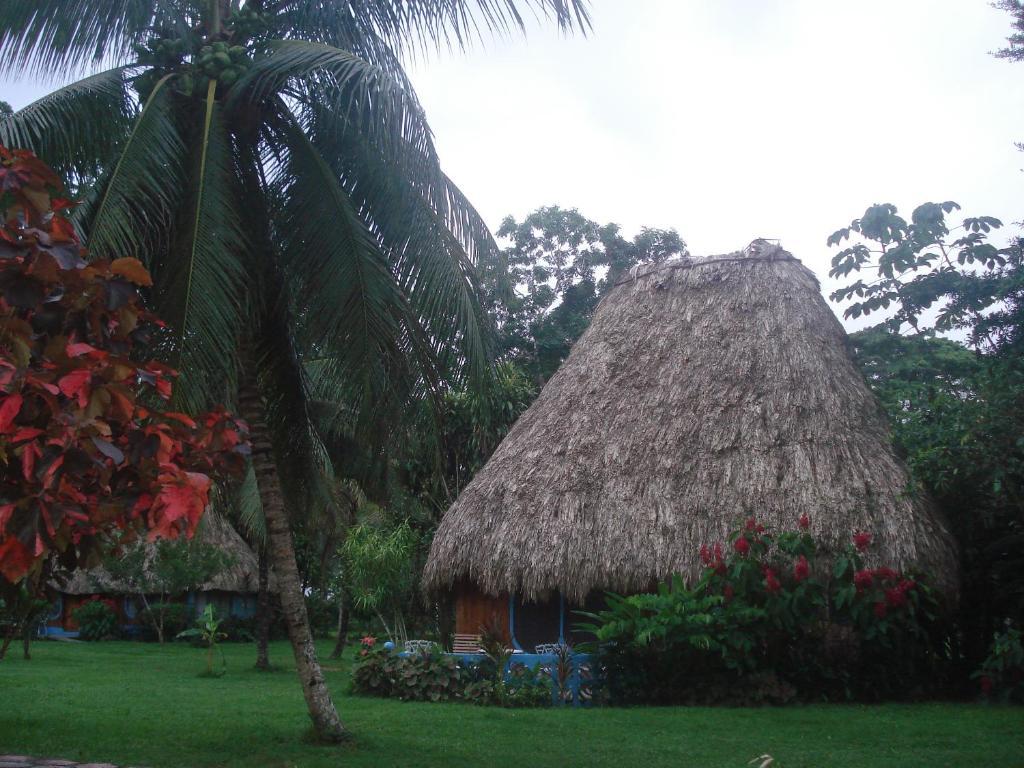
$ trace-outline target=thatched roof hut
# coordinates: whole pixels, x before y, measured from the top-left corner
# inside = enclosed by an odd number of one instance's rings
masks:
[[[894,567],[923,567],[951,593],[956,589],[957,560],[952,536],[928,500],[912,492],[907,470],[893,451],[887,420],[848,351],[845,332],[823,298],[816,277],[786,250],[757,240],[742,252],[645,268],[619,282],[601,302],[591,324],[562,366],[442,519],[425,570],[426,588],[435,591],[472,585],[486,594],[541,598],[556,591],[577,604],[594,590],[639,591],[674,573],[697,576],[700,544],[720,540],[750,514],[774,529],[789,528],[806,512],[814,532],[836,548],[846,544],[855,530],[873,531],[877,561]]]
[[[196,533],[196,540],[215,546],[230,556],[233,563],[199,588],[200,592],[223,592],[243,594],[255,594],[258,590],[258,561],[256,555],[230,524],[220,516],[211,513],[204,516]],[[75,571],[64,584],[56,585],[59,591],[67,595],[125,594],[130,591],[125,585],[118,583],[101,565],[90,569]],[[276,592],[276,584],[271,573],[271,589]]]

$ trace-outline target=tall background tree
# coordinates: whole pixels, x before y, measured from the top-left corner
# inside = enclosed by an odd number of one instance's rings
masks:
[[[832,275],[848,282],[832,298],[848,302],[847,318],[882,313],[887,316],[882,324],[852,336],[858,360],[893,421],[895,439],[919,482],[945,511],[960,545],[963,586],[952,643],[953,658],[963,673],[978,668],[995,631],[1024,620],[1024,411],[1024,252],[1019,238],[998,249],[988,238],[1002,223],[991,217],[969,217],[956,222],[948,221],[960,206],[950,202],[918,206],[908,222],[891,204],[875,205],[829,239],[834,246],[852,242],[833,258]]]
[[[537,209],[520,222],[508,215],[496,234],[509,242],[507,247],[482,257],[481,272],[486,307],[499,327],[497,355],[518,365],[540,386],[550,378],[588,325],[599,298],[632,267],[643,262],[655,264],[687,253],[686,244],[674,229],[664,230],[645,227],[630,241],[623,237],[617,223],[600,224],[584,217],[578,210],[550,206]]]
[[[136,254],[154,274],[151,299],[174,329],[159,353],[184,371],[176,398],[185,407],[234,401],[251,427],[252,471],[298,672],[315,730],[323,740],[347,736],[327,690],[311,635],[290,529],[298,513],[335,507],[325,436],[338,429],[372,439],[401,402],[437,390],[440,380],[484,376],[488,354],[474,286],[473,259],[494,247],[485,225],[439,167],[429,128],[400,61],[411,50],[468,42],[483,28],[499,32],[523,27],[520,6],[539,10],[565,29],[587,27],[583,0],[435,0],[323,3],[306,0],[128,0],[44,0],[0,7],[0,68],[52,76],[83,69],[92,73],[0,121],[0,140],[34,149],[79,183],[85,199],[75,223],[88,236],[93,259]],[[325,398],[341,405],[332,419],[315,420],[313,401]]]

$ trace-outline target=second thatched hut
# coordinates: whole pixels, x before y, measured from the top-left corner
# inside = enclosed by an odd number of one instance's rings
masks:
[[[907,470],[893,451],[887,420],[849,353],[845,332],[823,298],[815,276],[789,253],[761,240],[740,252],[643,269],[618,283],[601,302],[591,324],[560,369],[442,519],[424,572],[427,589],[455,591],[457,634],[476,635],[482,622],[498,620],[516,646],[558,641],[568,635],[567,605],[582,605],[605,591],[642,591],[673,574],[698,575],[700,544],[719,540],[751,514],[771,527],[791,529],[802,514],[808,514],[813,531],[835,549],[846,544],[855,530],[874,531],[878,564],[926,569],[947,591],[955,591],[957,562],[952,536],[928,500],[913,492]]]

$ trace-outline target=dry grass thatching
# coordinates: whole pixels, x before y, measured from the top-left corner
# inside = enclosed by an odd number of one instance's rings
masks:
[[[857,529],[874,531],[878,563],[926,569],[948,592],[956,593],[957,561],[953,539],[928,500],[910,492],[907,470],[894,454],[886,418],[848,352],[845,332],[825,302],[813,274],[783,249],[759,241],[730,255],[670,263],[623,279],[601,302],[592,323],[562,366],[444,517],[434,539],[425,574],[426,588],[437,591],[467,578],[489,593],[512,591],[535,597],[553,588],[578,601],[594,588],[635,592],[677,571],[692,578],[700,572],[699,545],[720,540],[750,514],[774,528],[793,528],[801,514],[808,513],[814,531],[834,547],[845,545]]]
[[[200,591],[220,591],[252,594],[258,592],[258,561],[256,555],[229,523],[217,514],[206,514],[196,534],[196,539],[219,548],[233,557],[233,564],[219,573],[207,583],[201,586]],[[65,584],[57,586],[61,592],[72,595],[89,594],[121,594],[128,591],[126,587],[114,580],[102,565],[88,570],[76,570]],[[276,591],[276,581],[271,573],[270,586],[272,591]]]

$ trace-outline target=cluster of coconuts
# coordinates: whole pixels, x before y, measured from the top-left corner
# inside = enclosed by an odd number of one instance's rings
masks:
[[[134,87],[143,100],[147,99],[159,81],[167,72],[179,69],[188,50],[187,42],[181,39],[167,38],[153,38],[144,45],[138,44],[134,46],[138,64],[150,67],[146,71],[133,80]]]
[[[247,40],[261,36],[266,30],[273,14],[250,7],[248,3],[231,15],[227,20],[226,26],[230,29],[232,38],[236,40]]]
[[[143,101],[147,100],[162,77],[175,72],[173,83],[175,90],[183,95],[205,98],[211,81],[216,81],[219,95],[233,85],[252,64],[253,60],[249,47],[243,44],[263,35],[268,27],[271,14],[252,8],[247,4],[227,19],[225,36],[230,40],[205,41],[195,38],[191,41],[178,37],[154,38],[145,44],[135,46],[138,64],[150,67],[147,71],[133,79],[134,87]],[[191,63],[184,62],[187,55],[192,57]]]
[[[205,95],[211,80],[216,80],[219,88],[229,89],[252,64],[252,59],[246,47],[239,45],[230,46],[225,42],[216,42],[201,47],[194,63],[192,72],[185,72],[180,75],[177,85],[179,91],[189,96],[194,92],[201,97]]]

